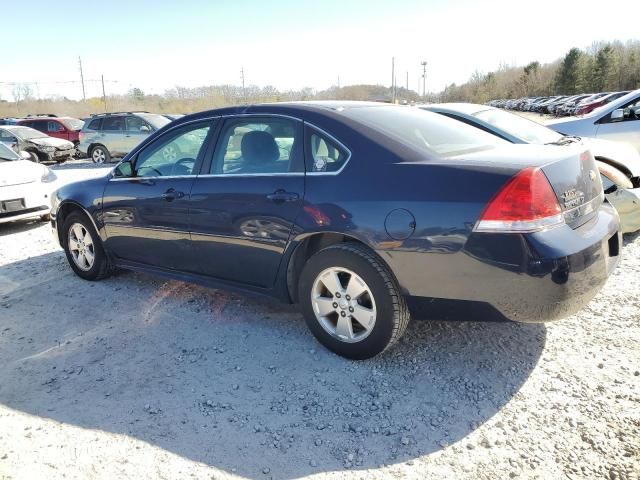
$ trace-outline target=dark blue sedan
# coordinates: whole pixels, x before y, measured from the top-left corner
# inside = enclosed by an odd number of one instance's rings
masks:
[[[86,280],[104,279],[116,266],[214,286],[256,292],[299,304],[311,331],[323,345],[343,356],[360,360],[380,353],[401,338],[412,313],[441,300],[482,312],[484,316],[528,322],[546,321],[570,315],[586,304],[601,288],[619,259],[621,241],[617,213],[604,201],[602,184],[592,154],[581,145],[564,149],[532,145],[514,145],[495,136],[440,115],[407,107],[357,102],[312,102],[225,108],[182,117],[158,131],[137,147],[107,176],[62,187],[53,199],[52,224],[74,272]]]

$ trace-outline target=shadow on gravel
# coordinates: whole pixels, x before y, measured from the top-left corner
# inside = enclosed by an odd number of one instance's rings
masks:
[[[0,294],[0,395],[0,403],[18,411],[80,427],[125,435],[160,447],[174,454],[252,479],[265,478],[266,471],[275,478],[297,478],[320,472],[366,469],[415,459],[461,440],[481,424],[490,420],[519,390],[535,366],[545,346],[546,328],[538,324],[413,321],[400,344],[383,356],[363,362],[349,362],[326,351],[313,338],[293,307],[131,273],[122,273],[100,283],[85,282],[73,276],[60,251],[5,266],[0,271],[0,285],[14,285]],[[95,450],[104,452],[102,442],[118,440],[100,437]],[[54,304],[39,294],[46,290]]]
[[[28,220],[23,220],[11,222],[0,224],[0,236],[6,236],[27,231],[41,226],[44,222],[37,219],[32,219]]]

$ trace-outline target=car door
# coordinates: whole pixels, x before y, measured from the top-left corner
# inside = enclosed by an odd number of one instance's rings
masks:
[[[183,271],[191,271],[194,260],[192,253],[189,231],[189,200],[195,174],[200,167],[205,146],[212,131],[212,121],[203,121],[176,127],[168,131],[137,153],[130,161],[121,163],[115,170],[104,191],[102,216],[105,227],[107,248],[119,259],[146,265]],[[182,154],[178,157],[166,154],[177,144],[183,145]],[[189,148],[183,146],[188,142]]]
[[[62,124],[57,121],[52,121],[50,120],[46,122],[46,134],[53,137],[65,140],[69,140],[69,134],[66,128]]]
[[[624,142],[631,144],[640,152],[640,95],[622,107],[623,115],[622,119],[616,119],[612,118],[612,112],[606,115],[598,121],[596,136],[602,139]]]
[[[197,266],[198,273],[225,280],[263,288],[272,287],[292,229],[303,205],[305,180],[301,121],[285,117],[244,115],[225,119],[220,129],[214,153],[194,183],[190,200],[190,214],[191,232],[195,254],[200,260]]]
[[[125,133],[123,141],[125,146],[124,149],[128,152],[132,150],[148,136],[152,130],[152,127],[143,119],[133,115],[126,116],[125,127]]]
[[[103,118],[101,129],[101,136],[100,141],[108,150],[112,157],[125,156],[130,150],[127,148],[125,140],[125,117],[121,115],[111,115]]]

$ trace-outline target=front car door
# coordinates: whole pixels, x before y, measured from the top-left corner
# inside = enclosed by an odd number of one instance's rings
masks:
[[[225,119],[219,131],[214,153],[193,185],[190,204],[191,231],[195,256],[202,260],[197,264],[198,273],[224,280],[264,288],[272,288],[293,227],[303,205],[305,179],[303,151],[303,126],[301,121],[285,117],[258,115],[242,115]]]
[[[126,116],[125,127],[125,135],[123,141],[125,146],[124,148],[127,153],[131,151],[147,137],[153,129],[143,118],[133,115]],[[169,145],[167,148],[171,148]]]
[[[616,141],[625,142],[631,144],[640,152],[640,95],[623,106],[623,118],[619,120],[612,120],[611,112],[599,120],[596,134],[597,138]]]
[[[106,243],[108,249],[119,259],[140,264],[183,271],[191,271],[193,259],[189,231],[189,200],[195,174],[200,167],[209,137],[212,132],[212,121],[203,121],[177,127],[167,132],[143,148],[128,162],[121,163],[115,170],[104,191],[102,215],[107,238]],[[181,145],[181,155],[177,157],[167,154],[177,145]]]

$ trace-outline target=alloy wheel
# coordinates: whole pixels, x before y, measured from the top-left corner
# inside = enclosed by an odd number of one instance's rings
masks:
[[[370,288],[363,279],[353,272],[345,268],[339,267],[332,267],[322,271],[315,279],[311,292],[311,299],[313,310],[317,320],[325,331],[338,340],[348,343],[355,343],[363,340],[371,334],[376,322],[376,306],[374,297]]]
[[[92,160],[96,163],[104,163],[106,159],[106,155],[103,149],[99,148],[95,148],[92,153]]]
[[[95,248],[90,234],[82,224],[78,223],[74,223],[70,228],[68,234],[68,244],[71,255],[74,262],[81,270],[86,271],[90,270],[92,268],[95,261]]]

